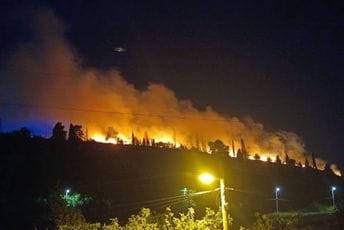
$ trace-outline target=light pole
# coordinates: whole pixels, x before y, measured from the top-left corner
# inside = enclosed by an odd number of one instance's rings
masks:
[[[226,203],[225,198],[225,183],[223,178],[216,178],[210,174],[208,173],[204,173],[199,176],[199,180],[204,183],[206,184],[210,184],[211,183],[216,179],[218,179],[220,183],[220,187],[221,205],[221,211],[222,215],[223,227],[224,230],[228,230],[228,223],[227,216],[227,212],[225,208]]]
[[[68,195],[70,191],[70,189],[66,189],[65,192],[65,199],[69,198],[68,197]]]
[[[275,195],[276,209],[276,213],[280,212],[279,211],[278,195],[278,193],[280,190],[279,186],[278,188],[277,186],[275,189]]]
[[[335,202],[335,198],[334,194],[335,196],[336,187],[334,186],[332,186],[331,189],[332,200],[332,204],[334,208],[336,207]]]

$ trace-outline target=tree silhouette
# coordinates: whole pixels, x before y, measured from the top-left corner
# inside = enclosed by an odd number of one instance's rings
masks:
[[[106,140],[111,139],[109,138],[113,138],[116,139],[118,134],[118,132],[112,127],[108,127],[108,129],[106,135]]]
[[[285,163],[288,164],[289,164],[290,159],[287,153],[285,155]]]
[[[241,149],[239,148],[236,155],[237,155],[237,157],[239,160],[243,160],[243,155]]]
[[[52,135],[51,138],[52,140],[61,141],[65,141],[67,136],[67,132],[64,129],[64,127],[61,122],[57,122],[54,127],[52,131]]]
[[[267,162],[272,162],[272,160],[270,156],[267,158]]]
[[[246,148],[246,146],[244,142],[243,138],[241,138],[241,150],[243,157],[243,159],[247,159],[248,157],[248,152]]]
[[[288,155],[286,152],[285,163],[290,166],[295,166],[296,164],[296,160],[295,160],[291,158],[290,159]]]
[[[276,157],[276,164],[281,164],[281,161],[278,154]]]
[[[235,155],[235,150],[234,141],[232,139],[232,151],[234,157]]]
[[[23,127],[19,130],[15,131],[12,132],[12,135],[19,139],[28,139],[32,137],[32,134],[30,130],[25,127]]]
[[[228,146],[224,145],[224,143],[220,140],[217,139],[215,142],[208,142],[208,146],[209,146],[211,152],[215,154],[220,154],[224,156],[227,156],[228,154]]]
[[[68,136],[68,141],[79,141],[83,140],[84,136],[82,129],[82,126],[80,125],[76,125],[70,124],[70,126]]]
[[[309,162],[307,157],[305,157],[305,164],[304,164],[306,168],[309,168],[310,166]]]
[[[260,155],[256,153],[254,156],[255,161],[256,160],[260,160]]]
[[[132,138],[131,142],[132,140],[132,145],[139,145],[140,143],[138,139],[135,135],[133,131],[132,132]]]
[[[312,158],[313,168],[318,169],[315,159],[313,152],[311,156],[312,156]]]
[[[297,163],[295,159],[290,158],[288,162],[287,161],[287,165],[291,166],[295,166]]]
[[[149,137],[147,131],[144,132],[144,138],[143,136],[142,142],[143,146],[149,146],[150,144]]]
[[[324,172],[328,173],[332,173],[331,166],[330,168],[330,163],[328,162],[326,162],[324,170]]]
[[[196,140],[196,149],[199,150],[200,150],[200,140],[198,134],[196,134],[195,140],[196,138],[195,142]]]

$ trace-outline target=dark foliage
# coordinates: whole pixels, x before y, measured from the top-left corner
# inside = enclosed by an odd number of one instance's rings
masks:
[[[224,144],[221,140],[217,140],[214,142],[209,142],[208,145],[210,149],[210,150],[213,154],[222,155],[228,155],[228,149],[229,147]]]
[[[166,148],[150,146],[121,145],[103,144],[90,141],[64,141],[57,145],[53,140],[31,136],[26,128],[12,133],[0,134],[0,144],[1,148],[0,163],[1,180],[0,185],[0,229],[30,229],[36,226],[42,229],[52,225],[53,214],[51,210],[56,210],[48,202],[52,189],[58,184],[59,188],[70,187],[80,193],[89,195],[93,200],[80,208],[88,222],[100,222],[107,221],[110,217],[117,216],[122,220],[139,210],[143,206],[135,205],[137,202],[178,195],[181,188],[187,187],[195,191],[209,190],[218,186],[214,185],[206,187],[197,181],[198,171],[207,169],[215,173],[219,172],[219,159],[211,155],[194,150]],[[234,220],[234,226],[242,225],[249,226],[254,222],[254,212],[266,213],[274,211],[273,188],[278,184],[282,187],[280,206],[280,211],[294,210],[304,207],[329,195],[329,186],[336,184],[338,188],[338,197],[342,192],[342,178],[310,168],[291,167],[281,164],[276,164],[257,161],[242,161],[236,158],[221,158],[226,186],[235,189],[228,193],[230,212]],[[218,206],[216,192],[206,195],[194,197],[195,209],[204,210],[205,206],[215,210]],[[184,211],[187,206],[187,199],[185,203],[175,204],[174,211]],[[150,206],[155,211],[162,211],[163,206]],[[330,200],[321,200],[325,203],[330,203]],[[226,148],[221,145],[219,149]]]
[[[67,136],[67,132],[64,129],[64,127],[61,122],[57,122],[54,127],[52,132],[52,136],[51,139],[57,141],[65,141]]]
[[[80,125],[76,125],[70,124],[70,126],[68,134],[68,141],[74,142],[83,140],[84,138],[84,134],[82,130],[82,126]]]
[[[254,156],[255,161],[256,160],[260,160],[260,158],[259,154],[256,153]]]

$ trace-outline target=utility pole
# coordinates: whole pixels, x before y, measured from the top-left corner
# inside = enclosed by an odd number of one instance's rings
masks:
[[[336,206],[335,202],[335,198],[334,194],[335,196],[336,187],[332,186],[331,188],[332,202],[333,208],[337,207]]]
[[[209,184],[213,182],[215,179],[219,181],[220,183],[220,187],[221,205],[220,203],[221,211],[222,215],[223,227],[224,230],[228,230],[228,223],[226,207],[225,192],[225,184],[224,179],[223,177],[217,178],[208,173],[204,173],[199,176],[199,180],[203,183],[205,184]]]
[[[276,213],[279,213],[279,208],[278,197],[278,193],[280,190],[279,186],[278,188],[277,186],[275,190],[275,195],[276,209]]]
[[[227,213],[226,209],[225,205],[226,207],[225,194],[225,186],[224,179],[222,178],[220,178],[220,185],[221,201],[221,208],[223,224],[223,228],[224,230],[228,230],[228,226]]]

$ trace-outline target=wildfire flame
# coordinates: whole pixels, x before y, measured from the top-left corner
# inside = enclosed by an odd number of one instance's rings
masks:
[[[118,135],[117,138],[106,138],[106,136],[98,133],[91,135],[90,139],[95,141],[98,142],[103,143],[120,144],[130,144],[131,141],[128,138],[121,134]]]
[[[53,122],[62,121],[66,126],[70,123],[79,124],[88,129],[89,138],[99,142],[118,144],[130,144],[132,132],[141,140],[145,136],[158,142],[170,143],[174,146],[196,147],[203,151],[208,151],[208,142],[219,139],[236,152],[228,151],[234,157],[240,146],[240,138],[244,139],[249,153],[259,153],[261,161],[266,161],[270,155],[274,158],[277,154],[281,157],[287,154],[298,162],[305,162],[305,147],[301,140],[295,133],[284,131],[267,131],[263,125],[250,118],[240,119],[236,117],[230,117],[219,114],[210,107],[200,110],[196,109],[189,100],[179,100],[172,90],[161,84],[150,83],[144,91],[137,89],[123,78],[117,71],[111,70],[107,71],[81,67],[79,58],[72,50],[64,38],[63,25],[51,11],[43,10],[36,19],[37,38],[32,41],[19,47],[9,60],[9,65],[17,70],[17,72],[1,76],[6,80],[6,84],[0,84],[0,92],[10,95],[7,99],[10,103],[26,105],[24,107],[6,108],[7,113],[2,115],[3,120],[11,121],[16,120],[28,123],[47,121],[53,126]],[[118,135],[106,138],[106,131],[110,126]],[[323,160],[318,159],[319,164],[325,165]]]

